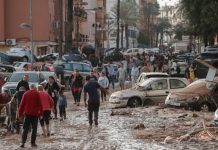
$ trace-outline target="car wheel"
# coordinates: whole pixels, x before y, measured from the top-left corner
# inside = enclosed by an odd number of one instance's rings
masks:
[[[28,59],[25,55],[22,59],[23,62],[28,62]]]
[[[139,98],[135,97],[134,97],[130,99],[129,98],[128,105],[128,106],[132,108],[139,107],[141,104],[141,102]]]
[[[199,106],[199,110],[205,112],[209,112],[210,111],[210,107],[209,103],[203,102],[205,103],[201,103]]]

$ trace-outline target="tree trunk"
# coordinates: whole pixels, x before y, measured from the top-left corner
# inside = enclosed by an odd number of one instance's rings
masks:
[[[148,39],[149,47],[151,47],[150,42],[150,14],[148,14],[147,23],[148,21],[147,25],[147,29]]]
[[[117,51],[119,49],[120,35],[120,26],[119,28],[120,24],[119,22],[120,20],[120,0],[118,0],[117,5],[117,33],[116,46]]]
[[[58,17],[59,26],[58,27],[59,32],[58,35],[58,44],[59,58],[61,58],[63,53],[62,50],[62,43],[63,37],[62,39],[63,34],[62,36],[63,32],[63,27],[62,29],[63,25],[63,16],[62,12],[63,14],[62,5],[62,0],[58,0],[58,7],[57,11]]]
[[[124,29],[124,25],[122,23],[121,28],[121,47],[123,50],[123,35]]]
[[[129,37],[128,28],[128,24],[125,24],[125,31],[126,45],[127,50],[129,47]]]
[[[67,9],[66,16],[66,23],[65,38],[65,50],[70,51],[72,47],[72,38],[73,22],[73,0],[67,0],[66,3],[66,11]]]

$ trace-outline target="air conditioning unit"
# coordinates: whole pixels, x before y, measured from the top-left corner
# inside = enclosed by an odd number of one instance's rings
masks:
[[[16,44],[16,39],[6,39],[6,45],[13,46],[17,45]]]

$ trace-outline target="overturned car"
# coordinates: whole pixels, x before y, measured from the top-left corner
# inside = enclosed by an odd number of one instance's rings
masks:
[[[218,101],[218,78],[217,76],[214,80],[214,84],[213,88],[208,88],[208,84],[206,80],[207,79],[201,79],[196,81],[192,83],[186,87],[173,92],[168,95],[165,101],[165,104],[168,105],[173,106],[190,108],[199,111],[215,111],[217,107]]]

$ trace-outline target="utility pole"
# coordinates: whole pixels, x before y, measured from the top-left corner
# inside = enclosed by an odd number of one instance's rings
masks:
[[[119,45],[120,37],[119,38],[120,32],[119,34],[120,30],[120,26],[119,28],[120,24],[119,22],[120,20],[120,0],[118,0],[117,5],[117,33],[116,46],[117,51],[119,49]]]
[[[59,21],[59,26],[57,27],[59,27],[58,42],[59,47],[58,48],[59,54],[59,58],[61,58],[63,53],[62,50],[62,38],[63,30],[62,32],[63,26],[63,21],[62,6],[62,0],[58,0],[58,11],[57,9],[58,13],[58,21],[59,19],[58,23]]]
[[[66,0],[65,6],[66,8],[66,23],[65,28],[66,26],[65,33],[65,50],[70,51],[72,47],[72,39],[73,23],[73,0]]]
[[[32,64],[31,68],[33,68],[33,57],[34,53],[33,38],[33,30],[32,15],[32,0],[29,0],[29,15],[30,25],[29,23],[30,29],[30,36],[31,50],[31,66]]]

